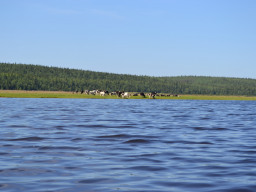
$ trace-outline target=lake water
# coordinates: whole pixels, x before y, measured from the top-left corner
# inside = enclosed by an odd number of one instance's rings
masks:
[[[224,191],[237,192],[256,191],[256,101],[210,101],[176,100],[137,100],[121,99],[117,100],[81,99],[22,99],[0,98],[0,191],[7,192],[78,192],[127,191],[184,192],[188,191],[203,192],[220,192]]]

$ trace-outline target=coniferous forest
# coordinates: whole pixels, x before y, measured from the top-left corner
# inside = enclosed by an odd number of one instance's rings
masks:
[[[218,77],[194,76],[159,77],[143,76],[121,74],[117,74],[74,69],[51,67],[35,65],[20,64],[0,63],[0,89],[5,90],[36,90],[59,91],[72,91],[93,90],[98,89],[112,91],[144,92],[150,92],[152,91],[160,93],[181,94],[194,94],[217,95],[241,95],[256,96],[256,79],[236,78]]]

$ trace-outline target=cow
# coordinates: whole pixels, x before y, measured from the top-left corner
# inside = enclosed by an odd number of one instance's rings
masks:
[[[145,98],[146,97],[144,93],[142,92],[137,95],[144,97]]]
[[[107,91],[102,91],[99,93],[100,95],[101,96],[109,95],[109,92]]]
[[[96,95],[96,90],[93,90],[88,92],[90,93],[88,94],[92,95]]]
[[[152,92],[148,94],[149,98],[155,99],[156,93],[157,92]]]
[[[122,95],[122,98],[129,98],[130,96],[131,95],[127,92],[124,92],[120,95]]]
[[[96,90],[96,95],[100,95],[100,92],[102,92],[102,90]]]
[[[111,92],[110,95],[117,95],[117,93],[115,92]]]
[[[116,91],[116,93],[117,97],[121,97],[124,92],[125,91]]]

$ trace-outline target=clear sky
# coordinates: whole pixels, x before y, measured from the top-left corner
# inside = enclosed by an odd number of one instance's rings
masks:
[[[256,78],[256,0],[0,0],[0,62],[11,62],[71,68],[115,73],[158,76],[175,76],[184,75]]]

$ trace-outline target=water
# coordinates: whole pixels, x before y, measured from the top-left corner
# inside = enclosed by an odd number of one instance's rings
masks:
[[[23,191],[30,192],[48,192],[52,191],[61,192],[83,192],[92,191],[96,192],[109,191],[165,191],[182,192],[186,191],[207,192],[233,191],[231,192],[256,191],[256,101],[199,101],[177,100],[133,100],[61,99],[20,99],[0,98],[0,191],[9,192]]]

